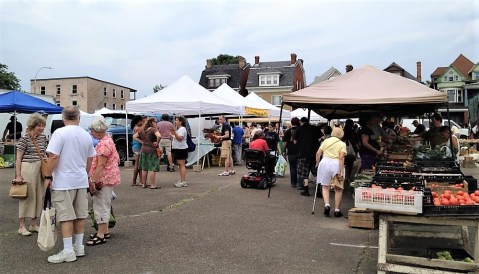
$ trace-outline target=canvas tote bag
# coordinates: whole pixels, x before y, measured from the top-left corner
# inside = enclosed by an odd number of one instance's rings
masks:
[[[39,245],[40,250],[44,251],[48,251],[52,249],[55,245],[57,238],[55,231],[56,219],[56,213],[55,208],[51,207],[51,195],[50,188],[47,188],[45,193],[44,204],[40,219],[40,223],[37,241],[38,247]]]

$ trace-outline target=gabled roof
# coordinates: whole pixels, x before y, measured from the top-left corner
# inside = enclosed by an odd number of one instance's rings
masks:
[[[438,77],[442,76],[446,71],[448,67],[437,67],[435,71],[431,74],[431,78]]]
[[[399,71],[403,74],[400,75],[402,76],[409,79],[416,81],[418,81],[418,79],[411,74],[399,65],[397,63],[393,62],[388,67],[383,70],[389,72]]]
[[[336,73],[340,75],[342,75],[336,68],[332,67],[329,69],[321,75],[319,76],[315,76],[315,78],[313,82],[309,85],[313,85],[326,80],[330,79],[332,75],[333,75]]]
[[[471,80],[471,78],[469,74],[469,71],[474,67],[474,63],[464,56],[465,55],[460,54],[456,59],[451,65],[453,67],[464,77],[467,79],[465,80]]]
[[[275,74],[280,72],[281,76],[279,78],[279,87],[289,86],[288,87],[292,86],[294,77],[294,71],[297,64],[301,62],[299,59],[294,65],[289,61],[260,62],[259,64],[255,64],[251,66],[246,87],[259,87],[259,79],[258,74],[267,73]]]
[[[240,68],[238,64],[227,64],[225,65],[214,65],[209,68],[205,68],[202,72],[199,83],[202,87],[208,88],[208,84],[209,85],[207,76],[220,75],[228,75],[231,77],[227,80],[227,84],[232,88],[236,89],[240,88],[241,73],[244,68]],[[246,64],[245,68],[246,67],[250,64]]]

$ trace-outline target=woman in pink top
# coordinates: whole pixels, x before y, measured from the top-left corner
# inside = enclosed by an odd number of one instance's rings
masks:
[[[90,126],[92,135],[100,141],[95,148],[97,154],[92,163],[89,174],[91,182],[94,182],[93,187],[90,187],[90,193],[93,197],[93,208],[96,221],[98,225],[98,229],[97,233],[92,235],[90,241],[86,242],[86,245],[98,245],[106,242],[106,238],[109,238],[108,225],[110,215],[113,187],[121,183],[120,171],[118,166],[119,162],[119,157],[114,143],[112,139],[106,132],[108,126],[104,119],[100,118],[93,121]]]

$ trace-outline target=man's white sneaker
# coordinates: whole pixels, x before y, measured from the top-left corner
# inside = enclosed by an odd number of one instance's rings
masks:
[[[183,187],[182,181],[181,183],[180,181],[174,184],[175,187],[179,188]]]
[[[61,250],[59,253],[48,257],[48,262],[53,263],[71,262],[76,261],[77,258],[74,251],[73,250],[69,251]]]
[[[187,187],[187,183],[185,182],[181,182],[182,186],[183,187]]]
[[[73,249],[75,253],[75,254],[77,257],[81,257],[85,255],[84,247],[86,246],[82,245],[73,245]]]

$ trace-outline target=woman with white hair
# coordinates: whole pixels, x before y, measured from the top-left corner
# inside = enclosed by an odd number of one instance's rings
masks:
[[[344,186],[343,184],[345,172],[344,163],[345,155],[347,154],[346,145],[341,139],[344,134],[343,130],[339,127],[334,127],[330,138],[324,140],[321,145],[316,154],[317,176],[317,184],[321,184],[322,188],[323,198],[325,203],[324,212],[325,217],[330,215],[330,183],[337,175],[340,183],[334,186],[335,192],[335,209],[334,216],[339,217],[343,216],[339,208],[341,203]]]
[[[93,160],[89,174],[92,184],[90,184],[90,193],[93,197],[93,208],[96,221],[98,225],[98,229],[97,233],[93,234],[90,240],[85,245],[98,245],[106,242],[106,238],[109,238],[108,225],[110,216],[113,187],[121,183],[120,172],[118,165],[119,163],[119,156],[112,138],[106,133],[108,126],[104,118],[93,120],[90,126],[91,134],[99,141],[95,148],[96,152],[96,156]]]

